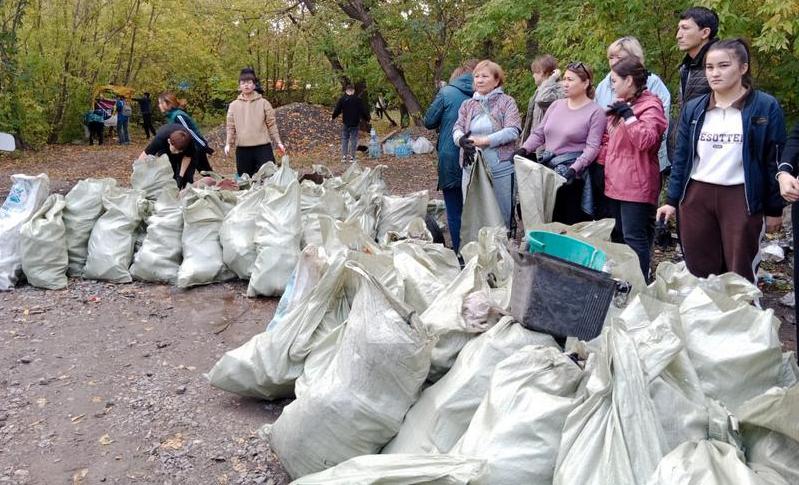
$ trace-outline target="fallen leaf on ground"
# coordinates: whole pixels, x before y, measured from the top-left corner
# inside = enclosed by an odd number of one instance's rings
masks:
[[[71,420],[74,424],[75,423],[79,421],[87,415],[85,414],[80,414],[82,415],[75,416],[71,418]]]
[[[86,482],[84,481],[88,474],[88,470],[89,469],[85,468],[75,472],[72,478],[72,481],[73,485],[82,485]]]
[[[176,450],[182,448],[185,442],[185,440],[181,433],[177,433],[177,434],[173,436],[168,438],[160,444],[161,448],[170,449]]]
[[[100,437],[98,441],[100,444],[105,446],[115,442],[108,434],[105,434]]]

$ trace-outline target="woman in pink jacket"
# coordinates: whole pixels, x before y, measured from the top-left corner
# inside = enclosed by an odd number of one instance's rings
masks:
[[[637,253],[644,278],[648,279],[654,232],[655,217],[660,189],[660,177],[658,152],[662,136],[668,125],[660,99],[646,89],[649,73],[637,59],[629,58],[616,63],[611,69],[611,81],[618,99],[608,107],[607,129],[599,156],[599,162],[605,166],[605,194],[608,198],[611,212],[616,222],[612,235],[612,241],[626,243]]]

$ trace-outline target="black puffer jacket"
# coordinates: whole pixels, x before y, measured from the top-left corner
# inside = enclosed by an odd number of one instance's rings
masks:
[[[710,93],[710,88],[705,74],[704,63],[707,52],[710,47],[717,39],[713,39],[703,46],[696,57],[692,59],[690,56],[686,55],[679,67],[680,81],[679,103],[680,111],[691,99]]]

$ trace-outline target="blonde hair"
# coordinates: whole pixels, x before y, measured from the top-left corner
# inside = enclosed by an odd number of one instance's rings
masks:
[[[505,78],[505,74],[503,69],[496,63],[490,60],[485,59],[479,62],[474,68],[473,72],[476,72],[480,70],[485,70],[489,71],[497,82],[498,87],[503,85]]]
[[[638,39],[632,36],[626,36],[618,39],[609,45],[607,51],[608,57],[612,53],[620,50],[625,52],[639,61],[643,66],[645,63],[644,51]]]

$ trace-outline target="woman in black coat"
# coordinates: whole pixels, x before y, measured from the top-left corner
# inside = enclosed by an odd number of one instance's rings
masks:
[[[180,124],[175,123],[160,127],[152,140],[140,155],[140,159],[148,155],[156,156],[167,155],[172,166],[174,177],[179,188],[183,189],[188,183],[192,183],[197,164],[196,157],[196,149],[190,133]]]

